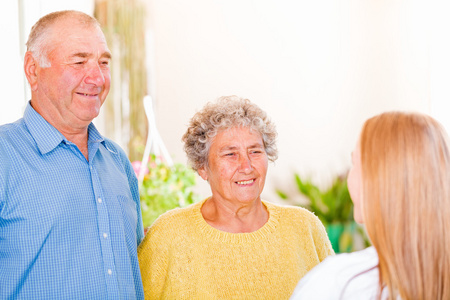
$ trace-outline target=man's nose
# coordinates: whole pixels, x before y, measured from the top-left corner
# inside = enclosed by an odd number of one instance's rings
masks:
[[[99,65],[96,63],[97,64],[92,64],[87,72],[85,79],[86,84],[92,84],[96,86],[103,86],[105,83],[105,77]]]

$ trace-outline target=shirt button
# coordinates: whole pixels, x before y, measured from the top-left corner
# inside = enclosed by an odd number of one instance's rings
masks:
[[[100,198],[98,198],[98,203],[102,203],[102,199]]]
[[[103,233],[103,237],[106,239],[108,237],[107,233]]]
[[[109,269],[107,271],[109,275],[112,275],[112,271],[113,270]]]

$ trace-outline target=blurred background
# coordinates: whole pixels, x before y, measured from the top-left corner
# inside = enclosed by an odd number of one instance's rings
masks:
[[[348,171],[350,164],[350,154],[354,147],[362,124],[369,117],[387,110],[421,111],[436,118],[450,130],[450,17],[450,6],[445,1],[427,0],[217,0],[9,0],[2,2],[0,12],[3,70],[0,74],[0,85],[3,95],[0,99],[0,124],[12,122],[21,117],[30,95],[22,67],[26,41],[31,27],[40,17],[52,11],[67,9],[81,10],[96,17],[101,23],[113,54],[112,75],[112,88],[101,114],[94,122],[100,131],[120,144],[128,153],[131,161],[142,161],[149,128],[142,102],[144,95],[151,95],[155,124],[162,141],[174,163],[184,165],[187,161],[180,142],[189,120],[206,102],[225,95],[236,95],[250,99],[267,112],[278,127],[279,159],[269,167],[263,199],[274,202],[309,203],[297,179],[306,180],[324,192]],[[198,199],[210,196],[209,186],[197,176],[192,190]]]

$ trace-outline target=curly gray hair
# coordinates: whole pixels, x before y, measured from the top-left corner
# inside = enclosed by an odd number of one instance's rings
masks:
[[[184,149],[187,155],[189,163],[193,169],[197,171],[208,164],[208,156],[212,138],[216,136],[219,131],[235,127],[245,127],[253,129],[261,134],[267,156],[270,161],[276,161],[278,154],[276,143],[277,132],[274,123],[270,120],[265,112],[247,99],[241,98],[237,96],[225,96],[217,99],[217,101],[208,103],[198,112],[193,116],[186,132],[182,138],[184,145]]]

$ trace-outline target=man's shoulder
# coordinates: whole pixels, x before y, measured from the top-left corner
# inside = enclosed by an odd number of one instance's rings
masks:
[[[106,149],[107,150],[112,154],[119,156],[123,161],[124,157],[127,161],[128,160],[127,156],[125,152],[121,147],[119,144],[108,138],[104,137],[103,136],[104,139],[103,144]]]
[[[137,185],[137,179],[130,161],[127,155],[123,149],[115,142],[110,139],[104,137],[102,144],[105,150],[103,153],[108,155],[114,161],[118,168],[124,171],[127,175],[130,180],[135,180]]]
[[[24,140],[33,140],[22,118],[12,123],[5,124],[0,126],[0,151],[3,152],[8,149],[16,151],[23,148]],[[2,155],[6,155],[4,152]]]
[[[110,139],[106,137],[102,137],[104,138],[104,143],[105,147],[106,147],[110,150],[117,152],[123,152],[123,150],[117,143]]]
[[[17,136],[18,134],[22,134],[25,129],[25,124],[23,118],[20,119],[12,123],[8,123],[6,124],[0,125],[0,138],[1,140],[5,140],[9,137]]]

